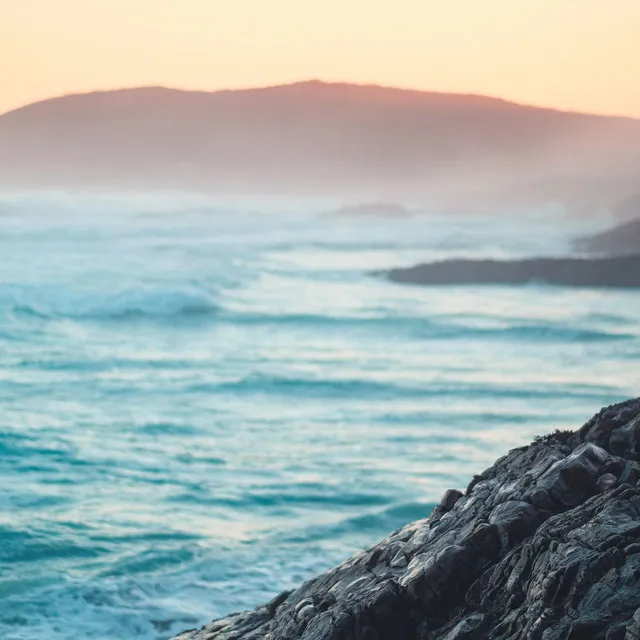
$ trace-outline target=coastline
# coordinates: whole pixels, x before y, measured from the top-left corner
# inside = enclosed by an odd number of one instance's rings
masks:
[[[392,269],[383,273],[392,282],[427,286],[448,285],[519,285],[534,283],[574,287],[585,287],[636,288],[640,287],[640,255],[594,258],[571,257],[561,258],[538,258],[518,260],[469,260],[463,259],[419,264],[411,267]]]
[[[534,440],[530,445],[512,450],[471,481],[465,492],[448,490],[431,516],[394,532],[378,544],[290,592],[285,592],[253,611],[235,614],[178,636],[174,640],[269,639],[390,639],[469,640],[509,638],[637,638],[640,634],[640,431],[640,398],[603,408],[577,431],[559,431]]]

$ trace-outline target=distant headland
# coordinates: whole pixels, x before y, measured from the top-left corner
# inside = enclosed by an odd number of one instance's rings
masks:
[[[537,258],[521,260],[452,260],[421,264],[413,267],[390,270],[387,274],[390,280],[400,283],[427,285],[482,285],[495,284],[518,285],[537,283],[573,287],[612,288],[640,288],[640,255],[633,256],[601,258]]]
[[[428,286],[447,285],[521,285],[535,283],[574,287],[611,288],[640,288],[640,217],[597,234],[577,239],[574,244],[582,255],[559,257],[529,258],[516,260],[468,259],[458,259],[418,264],[410,267],[392,269],[384,273],[393,282]]]
[[[154,86],[65,96],[35,103],[0,116],[0,188],[90,188],[183,189],[203,191],[266,192],[328,195],[361,199],[370,197],[372,186],[382,199],[394,202],[421,198],[437,210],[511,210],[556,200],[565,203],[573,212],[612,206],[637,183],[637,163],[640,146],[640,121],[537,108],[481,96],[425,92],[376,86],[312,81],[265,88],[215,92],[181,91]]]
[[[638,217],[623,223],[601,233],[577,239],[574,244],[578,250],[586,253],[612,255],[631,255],[640,254],[640,197],[638,197],[633,210],[632,207],[634,200],[629,199],[625,211],[634,211]]]

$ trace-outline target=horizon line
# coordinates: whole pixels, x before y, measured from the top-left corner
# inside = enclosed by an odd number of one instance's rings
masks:
[[[598,117],[604,118],[629,120],[640,122],[640,116],[584,111],[573,109],[565,109],[544,104],[522,102],[500,96],[479,93],[435,90],[395,85],[390,85],[371,82],[363,82],[340,80],[330,80],[318,78],[310,78],[257,86],[224,87],[215,89],[195,89],[183,87],[158,84],[147,84],[120,86],[73,91],[54,95],[22,104],[0,113],[0,119],[4,116],[36,105],[67,98],[97,94],[156,89],[157,90],[214,95],[224,93],[254,92],[313,84],[331,86],[342,86],[364,88],[372,88],[416,94],[481,99],[512,105],[518,107],[535,109],[560,113]]]

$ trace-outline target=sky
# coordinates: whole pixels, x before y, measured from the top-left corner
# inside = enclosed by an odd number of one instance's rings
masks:
[[[431,90],[493,95],[527,103],[565,109],[640,117],[640,0],[362,0],[0,0],[0,113],[41,99],[63,94],[142,85],[158,85],[207,90],[261,86],[311,79],[368,83]]]

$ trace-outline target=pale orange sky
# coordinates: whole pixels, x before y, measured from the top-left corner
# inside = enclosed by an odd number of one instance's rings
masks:
[[[37,100],[66,93],[140,85],[160,85],[207,90],[275,84],[314,78],[382,84],[432,90],[488,94],[530,103],[569,109],[640,116],[640,0],[0,0],[0,112]]]

